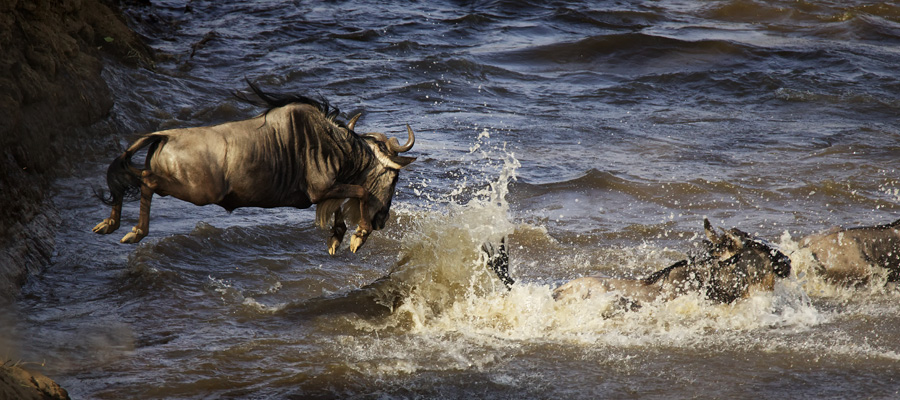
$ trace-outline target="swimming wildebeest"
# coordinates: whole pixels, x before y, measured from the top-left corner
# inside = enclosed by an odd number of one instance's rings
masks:
[[[900,282],[900,219],[891,223],[877,226],[836,229],[824,233],[811,235],[801,240],[801,246],[810,250],[817,263],[816,272],[832,283],[855,285],[865,284],[881,268],[888,269],[887,282]]]
[[[728,303],[747,296],[753,289],[772,290],[775,279],[789,277],[791,265],[788,257],[763,240],[752,236],[736,228],[717,234],[707,219],[703,219],[707,240],[703,241],[703,247],[701,251],[673,264],[642,279],[626,279],[592,276],[574,279],[555,289],[553,295],[556,300],[588,298],[595,294],[618,292],[622,297],[622,303],[633,308],[639,306],[641,302],[648,302],[659,298],[668,300],[691,291],[703,293],[709,299],[717,302]],[[508,288],[515,282],[508,274],[508,255],[502,242],[499,247],[487,246],[482,247],[488,255],[488,264]]]
[[[240,207],[293,207],[303,209],[317,203],[316,223],[325,228],[333,215],[332,234],[327,241],[328,251],[333,255],[346,233],[345,217],[359,224],[350,244],[351,251],[357,252],[372,231],[383,228],[388,218],[399,170],[416,159],[397,155],[412,149],[415,139],[412,129],[407,125],[408,142],[401,146],[396,138],[388,138],[382,133],[356,134],[354,130],[359,114],[345,124],[337,119],[339,111],[327,103],[302,96],[277,96],[266,93],[250,82],[250,88],[268,109],[257,117],[213,126],[167,130],[144,135],[112,162],[107,171],[107,181],[110,194],[104,201],[112,207],[111,216],[95,226],[92,231],[102,234],[112,233],[119,227],[122,203],[127,194],[140,191],[140,212],[137,225],[122,239],[121,243],[137,243],[149,233],[149,214],[152,195],[171,196],[199,205],[216,204],[230,211]],[[142,148],[148,148],[143,168],[132,165],[131,157]],[[243,100],[255,102],[244,94]]]

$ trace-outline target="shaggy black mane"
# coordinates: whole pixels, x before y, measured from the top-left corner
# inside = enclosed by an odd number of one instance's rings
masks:
[[[337,107],[332,105],[324,98],[315,99],[307,96],[297,94],[289,95],[267,93],[248,79],[247,82],[254,96],[243,92],[235,91],[234,96],[240,100],[253,105],[267,108],[266,113],[272,109],[294,103],[298,103],[310,105],[314,107],[323,113],[327,119],[342,127],[347,128],[346,123],[337,119],[340,115],[340,111]]]

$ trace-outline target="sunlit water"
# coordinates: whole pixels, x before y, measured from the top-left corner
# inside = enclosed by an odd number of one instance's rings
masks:
[[[162,55],[156,72],[111,66],[104,72],[119,97],[110,122],[123,134],[100,143],[77,175],[60,180],[54,202],[64,217],[52,266],[28,283],[16,309],[4,318],[2,352],[40,367],[78,398],[770,398],[896,398],[900,389],[900,293],[879,283],[860,288],[835,287],[814,275],[810,253],[797,245],[801,237],[837,225],[878,225],[898,218],[900,134],[896,119],[900,106],[900,8],[890,3],[743,1],[695,2],[456,2],[403,4],[358,2],[266,2],[234,5],[170,1],[125,9],[134,25]],[[240,209],[230,214],[215,206],[199,207],[165,197],[154,199],[150,235],[138,246],[118,245],[119,234],[98,237],[89,229],[109,213],[90,190],[102,184],[106,165],[136,133],[250,117],[259,111],[230,97],[246,76],[272,91],[322,95],[348,114],[365,113],[357,128],[401,136],[406,122],[416,130],[415,162],[401,173],[390,222],[355,255],[344,248],[334,258],[325,251],[326,232],[313,227],[313,211]],[[554,302],[551,290],[569,279],[598,273],[638,278],[684,257],[700,238],[703,216],[724,228],[736,226],[770,240],[793,259],[793,274],[770,291],[725,306],[691,295],[616,314],[613,296]],[[509,236],[511,272],[518,282],[508,292],[483,264],[480,244]],[[125,207],[125,227],[136,223],[137,203]]]

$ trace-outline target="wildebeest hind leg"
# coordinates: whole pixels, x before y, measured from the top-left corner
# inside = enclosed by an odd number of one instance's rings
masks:
[[[109,218],[105,219],[95,226],[92,231],[99,234],[108,234],[112,233],[119,228],[121,216],[122,203],[122,199],[115,199],[116,203],[112,206],[112,210]]]
[[[138,223],[132,230],[121,239],[121,243],[136,243],[145,237],[146,237],[149,231],[149,215],[153,191],[148,185],[142,183],[141,188],[140,209]],[[150,171],[144,171],[145,176]]]
[[[334,255],[343,239],[347,228],[341,209],[339,207],[334,214],[334,224],[332,228],[332,235],[327,242],[329,255]]]

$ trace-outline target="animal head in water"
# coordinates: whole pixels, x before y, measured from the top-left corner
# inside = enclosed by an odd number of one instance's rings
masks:
[[[415,135],[409,125],[406,125],[408,138],[406,144],[400,145],[398,139],[393,137],[389,138],[382,133],[375,132],[361,134],[375,155],[381,167],[377,177],[372,181],[376,182],[368,188],[374,197],[370,202],[369,214],[373,216],[373,229],[379,229],[383,228],[389,216],[389,212],[399,170],[413,162],[417,158],[402,156],[398,154],[411,150],[415,142]],[[352,131],[359,116],[357,114],[347,125]]]
[[[708,241],[706,259],[704,260],[708,267],[707,294],[711,299],[724,302],[730,302],[748,295],[751,288],[758,287],[771,290],[775,278],[784,278],[789,276],[791,268],[790,259],[763,239],[753,236],[736,228],[717,234],[707,219],[704,219],[704,227]]]

